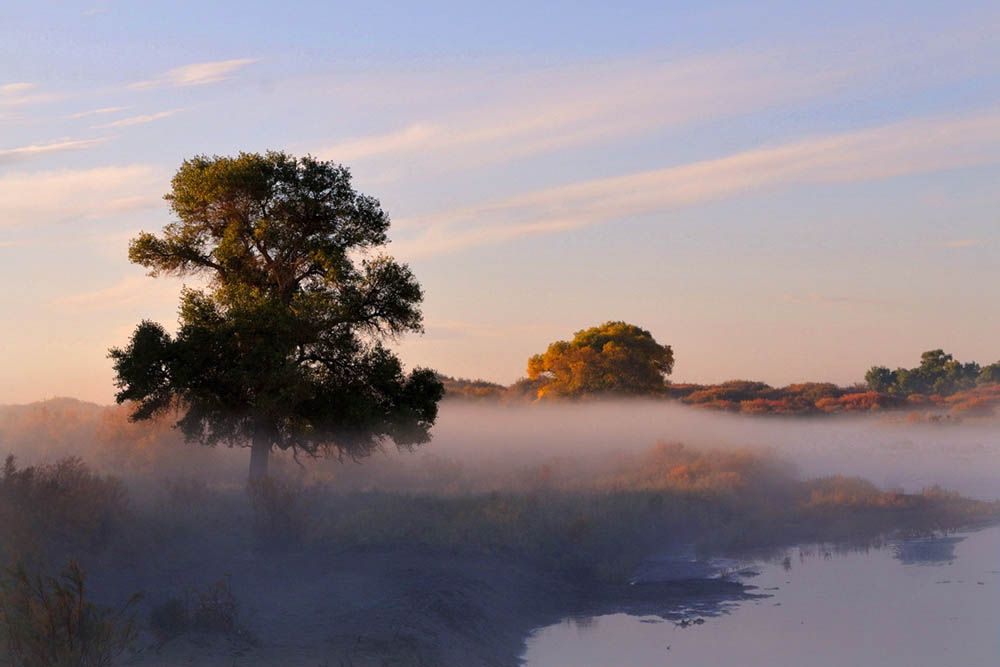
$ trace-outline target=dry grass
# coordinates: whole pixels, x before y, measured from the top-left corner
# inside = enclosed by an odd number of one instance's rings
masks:
[[[99,606],[87,598],[85,588],[85,573],[72,560],[57,578],[30,573],[21,565],[10,568],[0,584],[0,624],[6,643],[6,661],[19,667],[105,667],[130,646],[137,636],[135,618],[128,611],[137,600],[136,595],[118,612]]]
[[[29,555],[63,554],[91,550],[110,541],[129,517],[128,495],[124,484],[116,478],[94,474],[79,458],[69,457],[52,464],[19,468],[13,456],[8,456],[0,473],[0,543],[7,559]]]

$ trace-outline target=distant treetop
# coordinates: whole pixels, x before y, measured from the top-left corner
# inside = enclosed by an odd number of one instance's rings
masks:
[[[666,376],[671,373],[674,362],[671,346],[658,344],[649,332],[637,326],[620,321],[611,321],[598,326],[576,332],[572,341],[556,341],[549,345],[545,353],[529,358],[527,370],[529,379],[539,383],[537,391],[538,398],[568,398],[592,395],[662,395],[666,388]]]
[[[892,370],[883,366],[874,366],[865,374],[865,380],[869,388],[874,391],[905,396],[917,394],[924,395],[948,395],[981,385],[1000,382],[1000,362],[981,367],[977,362],[962,363],[940,349],[923,352],[919,366],[908,369],[902,367]]]

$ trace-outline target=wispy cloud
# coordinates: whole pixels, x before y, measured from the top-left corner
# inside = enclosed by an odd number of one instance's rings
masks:
[[[0,84],[0,107],[4,106],[8,107],[24,105],[36,103],[45,103],[54,101],[62,98],[64,96],[58,94],[37,92],[38,88],[37,84],[26,82],[11,82],[13,83]]]
[[[110,13],[110,9],[105,7],[99,7],[97,8],[93,8],[83,11],[82,14],[84,16],[92,16]]]
[[[0,85],[0,96],[15,96],[25,94],[37,88],[37,84],[25,82],[17,82]]]
[[[989,73],[988,58],[974,56],[993,42],[996,22],[992,17],[941,24],[933,39],[890,37],[888,45],[868,31],[838,37],[851,38],[856,48],[830,50],[841,42],[787,41],[677,59],[647,53],[609,61],[538,67],[522,63],[476,64],[442,72],[385,72],[364,82],[338,78],[335,91],[372,104],[372,116],[383,119],[367,133],[336,140],[316,151],[321,158],[352,163],[383,180],[466,170],[556,151],[611,142],[625,138],[666,132],[759,111],[830,100],[842,104],[886,96],[887,77],[895,93],[924,89],[951,71]],[[399,99],[415,101],[401,107]]]
[[[96,115],[101,115],[120,112],[128,110],[132,108],[131,106],[114,106],[110,107],[105,107],[76,113],[65,116],[69,119],[76,119]]]
[[[829,184],[873,180],[1000,161],[1000,111],[992,110],[982,113],[903,122],[870,129],[818,137],[746,151],[721,158],[561,186],[422,217],[396,221],[404,235],[396,243],[396,251],[412,256],[440,253],[527,236],[562,231],[648,213],[671,210],[750,192],[809,183]]]
[[[0,226],[32,225],[33,227],[72,220],[86,220],[159,205],[163,186],[168,179],[160,170],[148,165],[119,166],[87,169],[10,173],[0,176]]]
[[[7,149],[0,149],[0,165],[22,161],[34,157],[48,154],[85,149],[93,147],[107,141],[107,137],[83,140],[66,140],[43,144],[31,145]]]
[[[246,66],[260,61],[260,58],[245,58],[220,61],[205,62],[191,64],[169,70],[155,79],[133,83],[130,87],[136,89],[150,88],[167,86],[172,87],[179,87],[201,85],[223,81],[229,78],[228,75],[237,70]]]
[[[349,162],[386,154],[393,154],[418,150],[440,143],[446,137],[446,131],[440,126],[424,124],[415,124],[404,129],[386,134],[354,139],[322,149],[320,153],[340,161]]]
[[[471,105],[464,99],[453,100],[461,110],[412,120],[386,132],[337,142],[317,150],[319,157],[340,161],[394,164],[403,157],[417,169],[437,171],[494,163],[639,133],[758,109],[774,104],[808,98],[830,90],[858,73],[850,66],[818,73],[795,64],[788,53],[755,53],[739,51],[674,61],[631,58],[597,65],[590,64],[521,72],[516,76],[481,77],[494,84],[491,88],[469,94],[479,102]],[[418,84],[403,81],[398,84],[404,87]],[[450,92],[446,87],[441,95],[446,99]]]
[[[97,125],[91,126],[91,129],[101,129],[125,127],[153,122],[157,120],[170,117],[183,111],[183,109],[174,109],[165,111],[142,115],[135,116]]]

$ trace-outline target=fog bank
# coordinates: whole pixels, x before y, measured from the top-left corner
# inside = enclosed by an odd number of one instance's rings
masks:
[[[967,420],[959,423],[908,423],[904,413],[884,412],[867,416],[767,417],[737,415],[695,409],[674,403],[636,401],[519,405],[443,401],[431,442],[401,453],[390,444],[370,458],[359,462],[303,459],[298,464],[287,455],[275,457],[275,470],[282,474],[323,480],[340,489],[454,493],[509,488],[541,474],[577,480],[595,477],[635,459],[657,442],[677,442],[695,450],[743,449],[767,451],[794,465],[804,478],[838,474],[865,477],[881,487],[912,492],[937,484],[978,499],[1000,499],[1000,422],[996,419]],[[44,403],[0,408],[0,453],[14,453],[23,463],[35,463],[75,454],[100,470],[128,478],[152,475],[193,476],[235,484],[244,481],[250,452],[242,448],[208,448],[183,441],[167,416],[155,422],[128,423],[125,406],[104,407],[60,399]]]

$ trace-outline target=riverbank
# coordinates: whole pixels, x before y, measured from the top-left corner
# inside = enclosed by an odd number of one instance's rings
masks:
[[[125,481],[94,474],[77,458],[26,469],[9,460],[0,479],[0,545],[8,562],[26,563],[48,577],[74,558],[88,575],[86,596],[99,604],[117,608],[139,591],[145,598],[129,611],[142,633],[123,657],[125,664],[286,665],[514,665],[531,630],[573,616],[587,617],[620,612],[695,621],[717,615],[726,605],[755,594],[739,582],[705,578],[705,569],[631,586],[650,555],[695,557],[743,554],[808,542],[864,544],[890,533],[924,535],[1000,519],[1000,503],[973,500],[933,487],[909,494],[846,476],[802,479],[774,456],[743,449],[699,451],[663,442],[638,457],[624,457],[595,476],[558,477],[545,467],[523,471],[520,483],[505,489],[460,495],[377,491],[345,493],[325,484],[276,479],[249,487],[210,484],[196,478],[135,478]]]
[[[136,645],[139,650],[122,662],[131,665],[463,665],[504,666],[517,664],[530,631],[570,616],[588,616],[619,612],[696,619],[718,615],[726,605],[753,597],[753,590],[736,581],[713,579],[601,586],[565,578],[554,578],[525,561],[503,556],[477,557],[453,553],[405,549],[354,549],[337,553],[316,553],[244,558],[231,576],[232,593],[239,599],[246,636],[223,636],[192,632],[161,642],[147,632]]]

